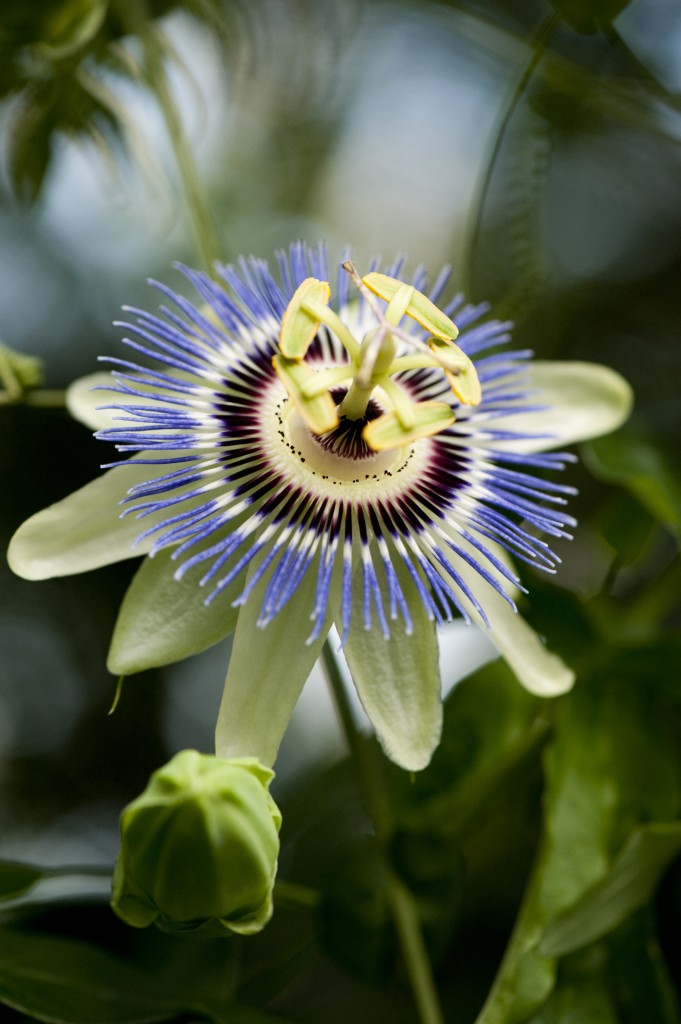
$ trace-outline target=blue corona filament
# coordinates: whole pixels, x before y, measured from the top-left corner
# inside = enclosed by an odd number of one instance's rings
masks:
[[[140,539],[153,538],[152,554],[170,547],[179,576],[198,566],[207,601],[230,600],[237,605],[253,599],[255,585],[264,582],[258,625],[264,626],[280,613],[304,580],[311,580],[311,640],[318,635],[329,612],[339,613],[346,635],[353,613],[387,637],[396,619],[411,633],[412,620],[399,578],[410,579],[431,620],[441,623],[459,614],[468,620],[473,612],[485,623],[485,595],[492,589],[514,604],[507,592],[519,582],[500,556],[497,546],[542,570],[553,571],[558,560],[542,536],[561,539],[575,522],[563,509],[571,488],[545,479],[539,472],[562,469],[572,455],[522,452],[522,442],[538,437],[512,430],[513,416],[542,409],[541,398],[527,384],[528,351],[506,351],[511,324],[484,319],[488,307],[466,305],[460,294],[441,307],[460,329],[456,345],[473,360],[482,387],[482,402],[474,407],[460,404],[438,367],[404,370],[393,378],[411,402],[449,402],[456,420],[449,427],[387,456],[369,451],[359,428],[383,412],[379,393],[371,398],[363,423],[341,417],[338,428],[319,438],[298,422],[274,366],[282,320],[295,289],[310,275],[328,281],[326,249],[297,243],[277,255],[277,278],[262,259],[250,258],[217,268],[220,280],[180,267],[199,295],[198,305],[156,283],[169,303],[156,315],[130,308],[125,343],[135,354],[133,361],[111,358],[116,425],[97,434],[133,462],[149,466],[149,480],[130,489],[123,514],[140,518]],[[349,286],[347,273],[339,266],[333,309],[360,339],[377,324],[366,299]],[[331,328],[321,325],[307,355],[308,365],[319,370],[342,366],[348,355]],[[384,273],[413,285],[438,303],[450,275],[445,267],[428,293],[424,268],[405,278],[401,259]],[[417,340],[428,334],[414,322],[408,328]],[[473,587],[463,568],[473,568],[481,585]],[[346,388],[331,390],[339,406]],[[352,605],[358,580],[362,598]]]

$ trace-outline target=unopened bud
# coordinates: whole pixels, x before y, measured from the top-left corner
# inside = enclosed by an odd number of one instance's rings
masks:
[[[223,759],[186,749],[153,774],[144,793],[125,808],[121,818],[121,846],[114,872],[112,907],[119,916],[134,927],[145,927],[153,922],[166,931],[216,936],[234,932],[245,934],[260,931],[272,914],[272,892],[277,864],[281,815],[268,790],[273,772],[252,758]]]

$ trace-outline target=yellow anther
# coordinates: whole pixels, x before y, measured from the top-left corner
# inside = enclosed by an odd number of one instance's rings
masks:
[[[339,421],[334,402],[329,392],[325,390],[320,394],[313,394],[310,398],[305,392],[306,387],[317,377],[316,372],[300,359],[288,359],[279,355],[273,357],[272,362],[277,375],[284,385],[291,400],[312,432],[319,435],[334,429],[338,425]]]
[[[459,347],[452,343],[436,338],[430,338],[428,342],[430,348],[435,354],[454,393],[462,404],[473,405],[479,405],[482,399],[481,385],[473,362]]]
[[[330,287],[328,283],[311,277],[304,280],[296,290],[284,314],[281,325],[279,341],[279,349],[286,358],[299,360],[303,358],[320,327],[321,318],[304,308],[307,299],[327,307],[330,297]]]
[[[450,340],[456,338],[458,334],[458,328],[435,304],[422,293],[415,289],[403,313],[414,319],[432,334],[443,340]],[[363,283],[374,293],[391,304],[393,299],[397,298],[398,292],[403,298],[405,284],[397,279],[373,271],[362,278]]]
[[[382,390],[390,406],[397,417],[402,427],[406,430],[413,429],[417,422],[416,405],[396,382],[385,376],[376,383]]]
[[[415,422],[411,428],[404,428],[396,412],[389,412],[368,423],[363,432],[363,438],[372,449],[378,451],[390,450],[402,447],[422,438],[434,435],[449,427],[455,420],[451,407],[445,403],[429,402],[421,402],[413,406]]]

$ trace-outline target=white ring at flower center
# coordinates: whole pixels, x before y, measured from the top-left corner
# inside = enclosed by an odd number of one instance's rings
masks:
[[[310,431],[297,410],[290,405],[285,420],[285,431],[288,438],[312,471],[326,475],[344,483],[367,477],[380,477],[387,471],[395,470],[404,463],[408,452],[408,448],[403,448],[379,452],[356,459],[341,455],[322,446],[319,441]]]
[[[360,459],[352,459],[324,449],[310,431],[289,399],[279,381],[275,380],[267,395],[262,398],[260,406],[260,435],[267,457],[278,476],[322,499],[343,500],[353,503],[370,503],[374,500],[390,502],[411,489],[421,478],[432,457],[433,449],[432,438],[426,438],[398,450],[382,452]]]

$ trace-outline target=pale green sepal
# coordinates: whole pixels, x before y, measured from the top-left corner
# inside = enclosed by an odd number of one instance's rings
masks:
[[[398,567],[398,578],[412,619],[413,631],[408,636],[403,618],[390,622],[390,638],[384,638],[374,616],[374,627],[369,630],[364,630],[362,571],[357,572],[353,582],[353,607],[351,623],[343,650],[361,702],[387,757],[407,771],[421,770],[428,765],[440,739],[442,724],[441,686],[438,643],[435,624],[429,620],[423,603],[410,576]],[[383,587],[384,607],[390,607]],[[338,622],[338,630],[342,633],[342,624]]]
[[[310,614],[315,602],[316,566],[313,561],[288,602],[263,629],[257,625],[269,576],[269,571],[249,595],[239,614],[216,730],[216,754],[221,757],[256,757],[265,765],[273,765],[288,723],[304,684],[313,668],[331,625],[331,615],[327,616],[316,640],[309,644],[305,642],[314,630]],[[255,566],[249,571],[248,583],[256,570]]]
[[[70,384],[66,391],[66,406],[72,416],[93,430],[104,430],[116,426],[114,417],[122,413],[100,407],[111,405],[120,397],[100,388],[110,389],[116,384],[110,372],[98,372],[79,378]],[[126,404],[131,404],[134,400],[133,396],[125,396]]]
[[[404,312],[431,333],[439,338],[446,340],[456,338],[459,332],[455,324],[429,299],[422,293],[415,290]],[[375,294],[389,302],[399,293],[404,294],[405,283],[395,278],[376,272],[372,272],[362,277],[362,282]]]
[[[509,665],[524,688],[537,696],[548,697],[558,696],[570,690],[575,683],[575,674],[559,657],[548,650],[538,635],[501,595],[471,566],[460,558],[455,561],[456,571],[462,576],[484,610],[490,625],[489,638]],[[485,569],[502,583],[506,593],[515,596],[516,588],[510,583],[469,544],[462,537],[456,537],[456,543],[484,565]],[[481,616],[473,607],[468,598],[461,596],[471,617],[487,631]],[[491,551],[499,558],[499,547],[485,542]]]
[[[206,649],[234,631],[239,611],[230,604],[240,595],[245,581],[241,576],[206,606],[209,589],[198,585],[210,563],[201,563],[188,570],[179,580],[173,577],[179,563],[172,560],[170,550],[166,549],[144,561],[129,586],[118,613],[107,661],[108,670],[116,675],[127,675],[176,662]]]
[[[490,639],[509,665],[524,688],[535,695],[543,697],[556,697],[569,691],[575,683],[575,674],[559,657],[548,650],[538,635],[519,614],[515,612],[498,594],[492,593],[490,598],[485,597],[484,607],[492,628]]]
[[[162,512],[139,521],[133,514],[121,519],[122,507],[120,503],[129,488],[168,471],[166,466],[122,465],[109,471],[62,500],[37,513],[22,524],[11,539],[7,555],[10,566],[16,574],[26,579],[37,580],[76,574],[147,553],[153,541],[148,538],[133,549],[133,542],[146,529],[164,516]]]
[[[541,412],[524,414],[491,421],[491,429],[542,434],[538,438],[494,442],[494,447],[526,453],[540,452],[607,434],[618,428],[630,415],[633,403],[633,390],[624,378],[610,368],[597,364],[581,362],[534,361],[527,365],[527,386],[538,393],[531,398],[532,403],[548,407]]]

